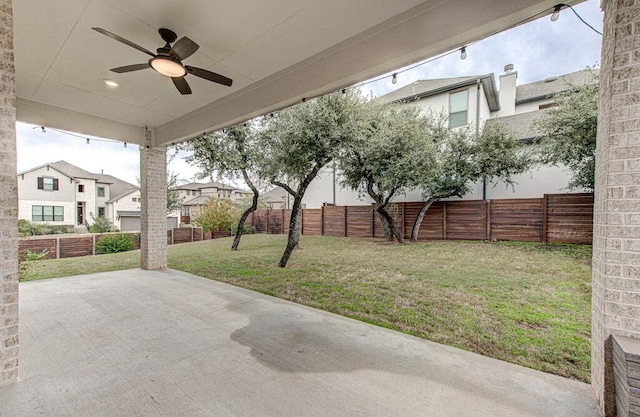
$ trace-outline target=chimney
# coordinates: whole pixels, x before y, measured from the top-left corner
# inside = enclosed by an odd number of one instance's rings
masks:
[[[513,71],[513,64],[509,64],[504,66],[505,73],[499,76],[499,99],[501,108],[498,113],[499,117],[512,115],[515,114],[516,89],[517,71]]]

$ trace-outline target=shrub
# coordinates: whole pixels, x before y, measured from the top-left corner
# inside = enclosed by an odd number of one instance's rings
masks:
[[[42,235],[44,231],[45,225],[41,224],[31,223],[30,221],[22,219],[18,219],[18,230],[21,237],[38,235]]]
[[[98,254],[115,253],[129,251],[135,249],[135,240],[133,235],[124,233],[119,233],[115,234],[103,235],[96,244],[95,252]]]
[[[49,253],[48,249],[45,249],[41,252],[39,252],[27,251],[26,255],[25,260],[30,261],[35,261],[44,260],[48,258],[48,253]]]
[[[221,199],[211,198],[206,204],[206,206],[199,217],[195,221],[195,223],[202,227],[205,233],[209,231],[213,233],[223,231],[228,231],[235,222],[237,222],[238,214],[237,215],[238,207],[232,203],[230,199]]]
[[[97,217],[99,218],[92,217],[93,223],[89,228],[90,233],[103,233],[115,231],[115,228],[112,222],[104,216]]]
[[[67,225],[51,225],[40,223],[33,223],[27,220],[23,219],[18,219],[18,230],[21,237],[41,235],[56,234],[73,233],[73,226]]]
[[[253,226],[249,226],[246,224],[244,224],[243,227],[242,234],[253,234],[255,233],[255,229]],[[231,234],[234,235],[238,232],[237,231],[238,224],[233,224],[231,227]]]

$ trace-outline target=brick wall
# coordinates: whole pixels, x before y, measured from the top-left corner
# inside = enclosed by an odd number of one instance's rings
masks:
[[[18,370],[18,230],[17,226],[18,208],[15,121],[15,73],[13,53],[13,33],[12,4],[10,0],[0,0],[0,162],[0,239],[1,243],[0,248],[0,386],[16,381]]]
[[[599,118],[596,165],[596,189],[594,203],[594,227],[592,353],[592,384],[599,405],[606,416],[615,416],[615,396],[612,357],[612,334],[640,339],[640,0],[603,0],[602,5],[605,12],[605,17],[600,85]]]
[[[145,130],[145,146],[141,146],[141,195],[142,199],[141,206],[141,268],[150,270],[163,269],[167,268],[167,256],[166,205],[167,193],[166,170],[166,150],[162,148],[152,148],[152,130]]]

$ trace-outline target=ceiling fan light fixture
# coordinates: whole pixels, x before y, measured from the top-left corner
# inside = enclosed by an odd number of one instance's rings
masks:
[[[156,56],[149,61],[150,66],[156,71],[161,74],[170,77],[183,77],[187,72],[183,65],[170,59],[170,58],[160,56]]]

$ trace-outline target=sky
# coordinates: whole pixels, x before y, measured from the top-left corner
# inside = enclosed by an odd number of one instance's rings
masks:
[[[492,36],[467,46],[467,59],[461,60],[458,51],[407,71],[400,68],[391,72],[398,72],[396,85],[391,83],[390,75],[376,82],[370,82],[361,88],[378,96],[419,80],[488,74],[494,73],[496,78],[503,73],[505,64],[513,64],[518,74],[517,85],[524,84],[544,79],[550,76],[560,75],[599,65],[602,37],[583,24],[570,9],[563,9],[558,20],[554,22],[547,16]],[[51,162],[64,160],[91,172],[109,174],[134,184],[138,184],[139,172],[139,149],[137,145],[124,146],[121,142],[105,141],[90,137],[89,144],[86,136],[64,133],[45,127],[45,134],[39,126],[17,123],[18,173]],[[602,32],[602,14],[599,6],[600,0],[589,0],[574,7],[577,13],[587,22]],[[176,173],[182,182],[195,181],[199,169],[188,164],[179,155],[171,160],[168,167],[169,172]]]

